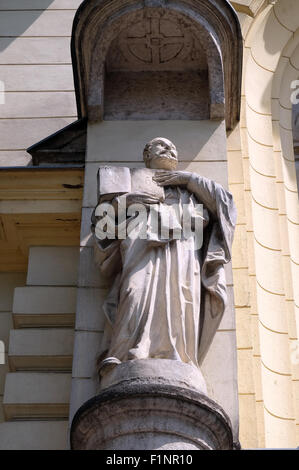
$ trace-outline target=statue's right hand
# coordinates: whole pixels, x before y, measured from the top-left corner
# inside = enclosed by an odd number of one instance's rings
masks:
[[[164,171],[162,172],[158,172],[153,179],[158,185],[163,186],[173,186],[171,185],[178,186],[186,186],[192,176],[192,172],[178,171]]]

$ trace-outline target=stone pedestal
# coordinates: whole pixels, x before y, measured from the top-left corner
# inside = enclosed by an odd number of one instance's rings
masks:
[[[103,378],[101,393],[85,403],[77,412],[72,422],[71,437],[71,449],[90,450],[227,450],[233,448],[233,440],[230,420],[220,406],[206,396],[204,380],[199,370],[192,366],[175,361],[154,359],[141,361],[129,361],[118,366]]]

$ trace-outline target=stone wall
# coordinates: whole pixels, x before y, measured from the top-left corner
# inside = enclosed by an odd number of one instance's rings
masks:
[[[88,125],[87,151],[82,216],[81,243],[79,273],[79,294],[77,306],[76,331],[84,328],[85,333],[77,331],[75,339],[71,409],[70,419],[83,403],[98,392],[98,379],[95,373],[96,358],[101,351],[101,340],[104,324],[104,316],[97,303],[104,299],[106,285],[94,264],[92,235],[90,231],[90,219],[93,208],[97,205],[97,171],[99,166],[107,164],[120,166],[143,167],[142,154],[145,143],[157,136],[163,136],[175,142],[179,155],[179,169],[194,172],[215,180],[224,186],[228,187],[225,122],[208,121],[106,121]],[[235,322],[233,284],[230,264],[226,268],[229,299],[229,304],[212,345],[204,361],[202,368],[208,384],[210,396],[222,406],[232,420],[235,436],[238,434],[238,413]],[[83,312],[88,312],[83,322]]]
[[[75,120],[77,115],[71,62],[70,45],[71,31],[73,18],[81,0],[31,0],[25,2],[21,0],[5,0],[0,3],[0,80],[4,83],[5,95],[5,105],[0,105],[0,166],[27,166],[30,162],[30,156],[25,152],[26,148]]]
[[[290,0],[267,2],[255,20],[249,15],[243,23],[243,35],[245,40],[241,118],[240,127],[229,137],[228,146],[236,157],[240,151],[242,158],[238,158],[238,166],[229,165],[229,183],[239,209],[239,224],[234,245],[233,266],[236,299],[243,300],[237,307],[237,335],[239,371],[240,437],[244,447],[295,447],[298,443],[298,350],[298,252],[298,192],[293,144],[292,122],[291,83],[298,78],[298,2]]]
[[[77,295],[77,279],[78,247],[32,247],[30,251],[27,281],[24,274],[1,274],[2,286],[6,296],[1,295],[1,310],[11,310],[10,314],[0,311],[1,333],[6,330],[5,342],[7,346],[6,365],[0,367],[1,375],[1,404],[0,449],[68,449],[68,420],[74,333],[73,329]]]
[[[114,133],[131,132],[130,128],[124,129],[125,122],[104,123],[89,127],[90,144],[85,178],[88,183],[84,194],[78,298],[75,306],[65,301],[76,286],[65,284],[67,277],[52,286],[48,278],[39,285],[25,285],[25,273],[1,273],[0,330],[8,352],[12,315],[15,322],[12,332],[12,366],[8,385],[22,381],[26,371],[16,370],[30,358],[31,371],[27,369],[28,378],[37,373],[36,364],[47,364],[47,379],[56,372],[52,362],[53,348],[59,352],[60,362],[69,363],[69,350],[64,350],[56,332],[62,324],[40,324],[36,330],[31,326],[25,330],[25,319],[42,321],[48,314],[56,313],[47,311],[49,294],[62,321],[76,313],[76,327],[74,347],[75,360],[71,416],[80,404],[96,391],[96,379],[93,374],[93,359],[99,350],[103,324],[99,306],[105,292],[95,269],[90,271],[93,260],[88,228],[91,210],[95,203],[96,167],[112,159],[117,164],[136,165],[142,146],[147,138],[163,132],[177,143],[181,154],[181,167],[202,173],[226,184],[224,178],[227,160],[229,189],[233,192],[238,211],[238,222],[233,251],[234,302],[236,313],[239,400],[240,408],[240,438],[243,448],[282,446],[289,447],[298,445],[298,386],[299,380],[298,367],[292,363],[289,348],[294,353],[298,336],[298,321],[296,287],[298,260],[296,230],[299,224],[297,187],[293,164],[291,115],[288,100],[289,83],[281,85],[282,76],[298,80],[297,19],[298,0],[277,0],[275,5],[263,0],[240,0],[231,2],[238,12],[245,44],[244,57],[243,103],[240,127],[228,136],[227,158],[224,145],[219,149],[217,138],[224,132],[221,126],[208,127],[205,121],[200,122],[201,133],[195,135],[191,123],[189,131],[175,123],[152,123],[150,128],[140,128],[139,144],[124,151],[117,141],[113,142]],[[0,7],[0,78],[5,84],[6,106],[0,105],[0,166],[27,166],[31,160],[25,148],[77,119],[70,51],[71,24],[81,0],[2,0]],[[62,421],[8,421],[0,423],[1,444],[2,448],[66,448],[68,421],[65,416]],[[20,210],[57,211],[58,204],[51,210],[52,201],[15,201],[12,211]],[[185,136],[191,135],[200,149],[200,157],[192,147],[187,154],[182,153],[180,128],[185,130]],[[230,321],[222,325],[218,337],[226,338],[234,335],[234,325]],[[0,400],[3,401],[5,375],[8,371],[7,364],[0,367]],[[99,152],[96,135],[102,128],[105,145]],[[20,399],[8,390],[7,401],[15,407]],[[36,332],[41,333],[35,350],[30,349]],[[275,271],[281,274],[275,289],[271,289]],[[47,271],[62,275],[64,269],[52,267]],[[30,405],[31,413],[41,400],[46,400],[42,396]],[[279,258],[279,268],[267,261],[274,257]],[[50,338],[47,350],[43,348],[42,337]],[[79,362],[88,343],[87,360]],[[13,290],[16,286],[14,314],[12,314]],[[58,393],[58,404],[66,405]],[[35,306],[28,303],[28,297],[36,302]],[[274,75],[281,78],[272,85]],[[210,354],[218,354],[216,346]],[[1,202],[1,211],[8,205]],[[268,223],[274,213],[275,221]],[[89,312],[88,320],[85,314],[87,308]]]

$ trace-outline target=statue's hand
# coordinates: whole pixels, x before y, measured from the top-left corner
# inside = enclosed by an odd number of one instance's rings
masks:
[[[158,185],[163,186],[172,186],[170,185],[186,186],[192,176],[192,172],[178,171],[165,171],[157,173],[153,179]]]

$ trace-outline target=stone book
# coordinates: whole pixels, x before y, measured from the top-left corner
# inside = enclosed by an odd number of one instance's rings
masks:
[[[128,193],[143,194],[156,198],[162,201],[165,199],[164,188],[160,186],[152,179],[158,171],[146,168],[134,168],[110,166],[99,167],[98,174],[98,196],[102,201],[107,200],[111,200],[116,196]]]

